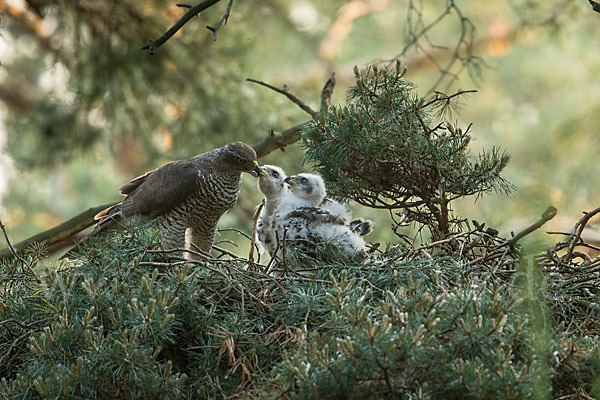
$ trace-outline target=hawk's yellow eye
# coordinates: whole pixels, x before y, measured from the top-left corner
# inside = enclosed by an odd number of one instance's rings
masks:
[[[238,164],[242,164],[246,161],[245,160],[241,158],[237,158],[237,162]]]

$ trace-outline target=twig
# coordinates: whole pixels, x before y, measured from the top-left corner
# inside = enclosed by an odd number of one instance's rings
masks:
[[[217,230],[219,233],[222,232],[232,231],[237,233],[245,237],[246,239],[251,240],[251,238],[249,235],[242,231],[236,228],[231,228],[218,228],[218,230]]]
[[[321,98],[320,111],[319,111],[321,115],[325,114],[328,110],[331,103],[331,98],[336,84],[335,73],[333,71],[323,87],[321,91]]]
[[[415,254],[423,250],[449,242],[458,238],[462,236],[467,236],[472,234],[476,232],[474,231],[471,231],[467,232],[462,232],[455,234],[452,235],[444,239],[432,242],[419,247],[412,250],[409,253]]]
[[[580,241],[584,228],[591,218],[600,212],[600,207],[590,212],[586,213],[576,224],[573,228],[569,240],[571,241],[567,255],[566,260],[570,260],[572,256],[576,244]]]
[[[0,326],[5,325],[3,324],[13,323],[17,325],[22,329],[26,330],[30,328],[19,321],[13,318],[11,318],[1,321],[0,322]]]
[[[253,218],[252,232],[251,239],[251,245],[248,258],[249,262],[251,266],[255,267],[254,258],[254,251],[256,243],[257,227],[258,219],[260,215],[265,203],[265,199],[263,199],[256,209]]]
[[[298,97],[291,93],[287,87],[287,85],[282,89],[277,88],[269,84],[262,81],[250,78],[247,78],[246,80],[266,87],[286,96],[290,100],[294,103],[298,105],[302,110],[306,112],[314,118],[317,114],[317,112],[313,110],[304,102],[298,98]]]
[[[18,260],[25,266],[26,266],[32,275],[33,275],[37,282],[41,282],[40,278],[35,273],[32,268],[26,260],[22,258],[12,246],[10,242],[4,225],[0,218],[0,227],[4,235],[8,248],[11,252],[14,257]]]
[[[451,95],[446,95],[440,92],[436,92],[436,96],[431,100],[424,104],[419,107],[419,109],[422,109],[427,107],[432,104],[440,101],[444,101],[448,102],[453,98],[464,94],[473,93],[477,93],[478,91],[474,89],[469,90],[465,90],[459,89],[457,92]]]
[[[446,2],[446,8],[442,11],[430,22],[426,23],[422,12],[415,4],[415,0],[409,0],[408,5],[408,13],[406,19],[406,24],[408,32],[408,39],[403,49],[393,59],[387,61],[390,63],[404,57],[411,48],[415,48],[416,52],[422,54],[421,58],[427,60],[436,67],[440,75],[435,83],[427,93],[430,93],[438,87],[446,77],[452,77],[450,83],[457,78],[457,74],[468,65],[477,65],[479,58],[474,55],[474,33],[475,29],[473,24],[468,18],[464,16],[454,0],[450,0]],[[430,37],[435,28],[439,25],[451,14],[454,14],[458,21],[460,32],[459,37],[452,49],[448,50],[444,47],[434,44]],[[444,49],[444,53],[451,53],[450,59],[444,67],[435,60],[438,53],[434,54],[431,49]],[[456,72],[454,66],[457,61],[460,61],[462,65]]]
[[[217,32],[220,27],[224,22],[226,24],[230,15],[231,7],[232,9],[233,0],[229,0],[228,7],[227,5],[226,11],[219,21],[217,23],[212,26],[206,26],[206,28],[212,32],[213,32],[213,37],[215,42],[217,39]]]
[[[234,241],[226,239],[227,240],[221,240],[217,242],[213,243],[213,248],[220,249],[215,246],[222,244],[229,244],[235,246],[233,247],[238,247],[238,246]]]
[[[180,248],[161,249],[153,250],[149,250],[146,252],[154,254],[181,253],[188,253],[192,255],[200,257],[207,261],[218,263],[222,263],[226,261],[211,257],[210,255],[200,250],[195,244],[191,243],[191,244],[194,249]],[[199,261],[195,260],[186,259],[182,257],[176,257],[182,262],[191,261]],[[140,265],[151,265],[144,263],[140,263]],[[165,265],[170,265],[170,263],[162,263]]]
[[[212,248],[222,253],[231,257],[233,258],[231,259],[239,260],[248,261],[238,256],[232,252],[223,248],[213,245]],[[195,248],[196,246],[192,244]]]
[[[525,236],[531,233],[540,228],[547,222],[556,216],[558,211],[554,206],[549,206],[544,212],[541,216],[540,220],[531,225],[520,232],[513,237],[509,240],[501,244],[496,248],[507,246],[513,247],[517,242]]]
[[[193,17],[222,0],[206,0],[191,7],[190,7],[188,11],[178,20],[165,32],[157,39],[149,42],[149,43],[141,48],[141,50],[148,50],[152,54],[163,44],[173,36],[177,32]]]

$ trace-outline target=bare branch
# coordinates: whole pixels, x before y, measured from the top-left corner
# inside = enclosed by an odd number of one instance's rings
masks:
[[[571,243],[570,243],[566,259],[568,261],[571,259],[574,249],[579,242],[584,229],[587,224],[591,218],[600,213],[600,207],[585,214],[576,224],[573,228],[569,239]]]
[[[213,37],[215,42],[217,39],[217,32],[223,23],[227,23],[233,3],[233,0],[229,0],[229,2],[226,11],[219,21],[214,25],[212,26],[206,26],[206,28],[212,32],[213,32]]]
[[[332,72],[321,91],[321,96],[320,113],[323,114],[327,112],[331,103],[331,99],[336,82],[335,76],[335,72]]]
[[[262,81],[250,78],[245,79],[250,82],[256,83],[260,85],[271,89],[285,96],[290,100],[299,106],[302,110],[306,112],[314,118],[317,114],[317,112],[313,110],[305,103],[296,96],[290,92],[286,84],[282,90]]]
[[[255,266],[254,259],[254,253],[256,241],[257,233],[257,229],[258,219],[265,204],[265,199],[263,199],[256,209],[253,218],[252,232],[249,256],[248,257],[249,264],[252,266]]]
[[[190,7],[188,11],[165,32],[158,39],[151,41],[146,45],[141,48],[141,50],[148,50],[152,54],[163,44],[173,36],[177,32],[193,17],[222,0],[206,0],[191,7]],[[184,4],[180,4],[179,7],[188,7]]]
[[[509,246],[512,247],[521,239],[525,236],[533,232],[543,226],[547,222],[555,217],[558,211],[555,207],[549,206],[544,212],[541,216],[540,220],[531,225],[523,230],[517,234],[511,239],[504,243],[498,246],[499,247]]]
[[[256,144],[253,147],[256,152],[259,159],[278,149],[285,151],[285,147],[290,144],[294,143],[301,139],[301,131],[308,122],[298,124],[279,133],[275,133],[272,131],[267,137]]]
[[[405,57],[411,49],[423,54],[422,58],[429,60],[441,74],[438,79],[428,92],[434,91],[448,76],[451,82],[457,79],[459,72],[466,68],[470,68],[470,72],[478,70],[478,66],[482,60],[474,55],[474,45],[475,27],[468,17],[464,16],[461,10],[454,0],[446,1],[446,7],[430,22],[426,24],[423,12],[420,7],[420,3],[414,0],[409,0],[406,22],[408,38],[404,47],[392,60],[388,60],[388,63]],[[431,35],[435,28],[441,25],[442,21],[446,20],[450,16],[456,17],[460,30],[460,36],[451,50],[433,43]],[[436,56],[431,50],[441,50],[445,53],[451,52],[451,57],[444,67],[436,61]],[[460,68],[455,67],[456,61],[460,61]]]
[[[285,147],[290,144],[294,143],[301,139],[301,132],[304,127],[309,121],[294,126],[277,134],[272,131],[269,136],[253,146],[259,159],[278,149],[285,151]],[[325,83],[321,91],[321,103],[319,113],[313,110],[294,95],[290,93],[287,87],[280,89],[261,81],[248,78],[248,81],[262,85],[286,96],[314,118],[313,119],[317,117],[320,112],[322,114],[328,111],[336,81],[335,78],[335,73],[332,73]]]

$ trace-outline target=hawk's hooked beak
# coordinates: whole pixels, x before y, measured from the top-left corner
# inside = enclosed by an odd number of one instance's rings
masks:
[[[295,180],[296,177],[292,175],[285,178],[284,182],[288,184],[290,186],[294,186],[298,184],[296,183]]]
[[[253,177],[258,178],[261,174],[262,170],[257,161],[253,161],[253,169],[249,172]]]

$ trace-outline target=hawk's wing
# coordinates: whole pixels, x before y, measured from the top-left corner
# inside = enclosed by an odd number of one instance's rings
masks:
[[[123,195],[128,195],[132,192],[144,182],[149,175],[155,173],[156,169],[149,171],[144,174],[133,179],[130,182],[123,186],[119,189],[119,193]]]
[[[122,203],[121,208],[124,216],[130,216],[136,214],[148,215],[152,218],[159,216],[167,212],[185,200],[193,193],[199,189],[198,177],[201,173],[193,162],[189,160],[180,160],[165,165],[136,178],[121,188],[121,193],[129,195]]]

